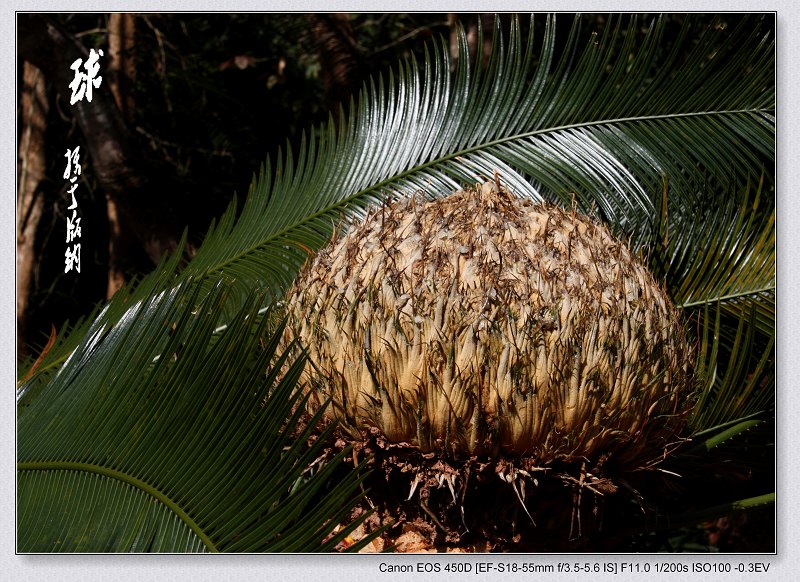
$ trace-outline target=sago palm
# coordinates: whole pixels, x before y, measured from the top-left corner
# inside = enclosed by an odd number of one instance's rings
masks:
[[[377,521],[392,526],[392,513],[418,488],[419,522],[430,521],[431,544],[486,542],[485,549],[597,548],[589,530],[604,523],[607,550],[684,548],[706,520],[773,503],[775,266],[774,143],[774,27],[770,16],[735,18],[735,25],[703,24],[687,17],[674,37],[667,37],[668,18],[610,17],[606,23],[577,16],[565,39],[556,34],[557,17],[496,20],[491,55],[485,64],[471,62],[465,33],[459,33],[456,61],[444,41],[368,83],[337,121],[309,131],[297,153],[287,149],[255,179],[241,210],[234,205],[211,227],[194,259],[179,272],[172,258],[137,285],[122,290],[92,317],[62,331],[40,358],[22,367],[18,392],[18,550],[23,551],[323,551],[351,544],[347,535],[369,514],[358,508],[377,502]],[[381,433],[380,426],[349,422],[358,416],[343,414],[333,376],[302,376],[306,345],[287,343],[299,318],[324,318],[313,300],[285,313],[285,297],[305,261],[332,238],[346,236],[352,221],[381,215],[391,201],[435,199],[495,179],[506,196],[563,207],[562,213],[588,216],[629,249],[677,311],[675,327],[691,344],[691,384],[681,425],[670,442],[648,450],[649,462],[604,475],[601,460],[614,457],[614,439],[599,439],[577,456],[544,455],[521,464],[519,446],[462,448],[473,469],[490,466],[501,478],[484,485],[464,483],[462,461],[418,440],[410,452]],[[474,500],[474,488],[484,486],[510,500],[487,528],[468,528],[487,507]],[[548,546],[547,522],[567,515],[570,529]],[[352,458],[364,459],[377,469],[368,479]],[[407,418],[428,414],[422,401]],[[444,494],[433,505],[437,478]],[[380,484],[371,498],[366,483]]]

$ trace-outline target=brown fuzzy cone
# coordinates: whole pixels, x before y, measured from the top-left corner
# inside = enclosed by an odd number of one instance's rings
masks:
[[[683,425],[691,398],[691,352],[679,319],[664,293],[626,245],[589,218],[548,205],[536,205],[489,184],[425,203],[412,197],[374,210],[345,236],[325,247],[300,275],[288,302],[291,332],[308,351],[310,362],[304,373],[318,403],[331,396],[335,413],[351,425],[378,427],[387,439],[458,458],[473,455],[527,457],[542,465],[558,460],[613,458],[622,463],[656,459],[673,442]]]

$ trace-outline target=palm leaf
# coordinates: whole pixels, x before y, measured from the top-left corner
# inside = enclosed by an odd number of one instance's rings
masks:
[[[739,318],[735,334],[730,337],[731,343],[726,345],[725,338],[721,338],[721,308],[717,307],[713,323],[708,308],[703,314],[704,330],[701,341],[698,376],[704,384],[693,412],[692,424],[699,432],[762,412],[775,409],[774,332],[765,339],[759,337],[756,321],[757,317],[755,308],[748,314],[744,314]]]
[[[300,422],[305,400],[295,385],[304,360],[290,361],[275,354],[282,329],[268,330],[265,322],[254,324],[260,297],[248,297],[249,308],[236,316],[224,335],[213,335],[217,312],[229,294],[223,284],[200,298],[201,285],[186,283],[131,307],[128,314],[113,327],[96,321],[85,341],[47,386],[18,416],[18,550],[22,552],[67,552],[328,551],[352,529],[330,535],[359,497],[360,471],[347,473],[342,481],[332,477],[344,453],[326,463],[311,477],[308,468],[320,463],[325,435],[308,445],[322,410],[307,422]]]
[[[700,309],[708,303],[721,302],[725,314],[730,318],[736,319],[754,309],[756,313],[756,324],[762,335],[771,336],[774,330],[776,260],[774,205],[765,198],[763,178],[754,190],[749,182],[739,192],[735,180],[728,188],[729,196],[721,200],[711,195],[702,196],[699,203],[691,207],[670,205],[666,185],[663,192],[663,200],[655,216],[656,224],[653,228],[653,241],[648,247],[650,266],[656,276],[663,278],[677,307],[690,312]]]
[[[133,280],[121,288],[108,303],[99,306],[87,317],[80,320],[71,326],[66,321],[62,326],[53,345],[39,362],[34,373],[30,374],[34,361],[33,357],[19,367],[18,375],[19,379],[17,397],[18,407],[25,408],[58,371],[60,365],[77,349],[86,342],[87,334],[94,329],[100,329],[114,324],[122,319],[130,310],[132,305],[137,305],[142,301],[164,292],[175,284],[175,274],[185,243],[185,234],[178,246],[177,252],[170,257],[164,257],[153,273],[141,280]]]

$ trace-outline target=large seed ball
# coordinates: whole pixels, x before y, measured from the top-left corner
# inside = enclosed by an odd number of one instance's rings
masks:
[[[287,303],[293,334],[308,351],[310,362],[304,373],[319,402],[331,396],[336,414],[353,425],[378,427],[387,439],[452,456],[487,455],[526,456],[540,463],[601,456],[625,461],[662,454],[684,423],[691,390],[691,357],[684,331],[664,292],[621,240],[589,218],[548,205],[534,205],[490,184],[425,203],[413,197],[374,210],[345,236],[325,247],[301,273]]]

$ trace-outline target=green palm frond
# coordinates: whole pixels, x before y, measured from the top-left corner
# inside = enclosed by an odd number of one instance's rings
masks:
[[[72,327],[66,322],[58,333],[54,344],[38,362],[35,369],[31,368],[35,361],[32,357],[23,365],[19,366],[17,400],[19,408],[25,409],[39,392],[58,372],[60,366],[77,350],[81,348],[91,330],[113,325],[129,313],[131,306],[161,293],[175,285],[175,275],[186,240],[184,235],[179,244],[176,253],[169,257],[164,257],[153,273],[139,281],[135,280],[122,287],[109,302],[96,308],[91,315],[77,322]]]
[[[698,377],[705,382],[693,413],[692,423],[699,432],[762,412],[772,410],[775,405],[774,333],[764,338],[758,333],[756,308],[741,316],[729,343],[721,335],[721,308],[717,306],[715,316],[710,314],[708,307],[703,314],[703,328],[698,365]]]
[[[254,324],[260,297],[252,295],[224,334],[213,334],[217,314],[229,292],[223,284],[201,298],[199,285],[189,282],[136,304],[114,327],[95,322],[81,348],[74,353],[38,397],[18,414],[18,550],[22,552],[111,552],[320,551],[329,550],[351,530],[331,534],[360,496],[358,470],[332,480],[343,454],[323,463],[324,434],[309,445],[322,411],[306,422],[301,418],[305,400],[296,385],[304,360],[290,361],[276,351],[282,328],[267,329],[266,319]],[[336,482],[333,493],[323,490]]]
[[[774,408],[775,209],[772,197],[775,138],[774,37],[768,16],[741,18],[732,30],[718,24],[703,29],[689,16],[671,46],[665,46],[667,20],[656,17],[643,32],[636,16],[615,17],[586,40],[586,19],[576,18],[565,43],[556,33],[556,17],[548,17],[540,40],[534,20],[527,26],[512,18],[508,34],[497,20],[491,56],[486,66],[470,64],[466,35],[460,30],[455,65],[445,42],[433,43],[425,54],[366,84],[340,120],[310,130],[296,153],[289,148],[263,167],[240,209],[235,202],[211,228],[196,255],[180,273],[176,254],[140,283],[125,288],[95,317],[62,336],[18,391],[20,550],[49,551],[68,538],[73,549],[248,550],[320,549],[325,528],[342,519],[359,479],[353,475],[331,497],[318,495],[331,473],[306,480],[303,472],[320,451],[307,441],[292,411],[301,403],[293,375],[277,380],[277,364],[269,365],[277,337],[258,313],[281,298],[308,257],[373,203],[418,192],[435,197],[497,174],[518,195],[570,205],[598,217],[645,255],[686,317],[697,343],[700,394],[692,422],[698,445],[710,439],[733,440]],[[122,475],[131,475],[172,499],[191,519],[183,516]],[[121,531],[109,529],[101,547],[87,541],[122,515],[120,505],[127,508]],[[309,538],[290,526],[308,515],[316,524]],[[759,436],[748,443],[748,454],[762,454],[771,444]],[[270,348],[258,355],[257,335],[268,335]],[[84,466],[107,463],[109,473],[83,471]],[[75,527],[78,515],[97,516]],[[252,289],[265,289],[265,298],[254,299]],[[257,368],[273,370],[264,381]],[[261,410],[254,400],[269,397]]]
[[[768,336],[774,332],[774,311],[776,280],[775,212],[773,202],[765,199],[763,178],[754,191],[749,181],[737,192],[738,184],[733,181],[728,189],[729,195],[721,200],[711,195],[702,196],[702,203],[690,207],[669,205],[666,187],[653,230],[655,242],[649,248],[651,268],[656,276],[663,278],[676,305],[687,311],[697,310],[709,303],[721,302],[725,313],[734,319],[754,308],[757,313],[757,326],[760,332]]]
[[[577,53],[577,21],[560,62],[554,62],[555,24],[550,20],[539,50],[531,34],[524,43],[518,22],[513,21],[506,50],[498,20],[495,49],[485,71],[468,66],[466,39],[461,35],[459,66],[451,79],[446,47],[434,44],[422,72],[414,59],[404,64],[397,73],[364,87],[353,115],[334,134],[333,125],[313,131],[296,156],[279,157],[274,174],[268,167],[256,182],[238,221],[232,208],[212,231],[187,272],[218,272],[240,280],[273,278],[279,294],[290,282],[308,253],[327,240],[348,207],[353,213],[374,200],[421,191],[433,195],[454,191],[464,184],[487,179],[496,171],[517,194],[577,203],[586,211],[594,209],[608,222],[642,243],[648,234],[654,208],[651,196],[666,175],[672,182],[677,204],[693,202],[697,191],[686,187],[734,169],[740,178],[756,175],[774,154],[772,41],[748,21],[725,38],[719,29],[706,30],[683,65],[672,69],[654,55],[663,33],[663,22],[655,21],[639,47],[634,46],[634,21],[627,30],[610,25],[600,40],[590,42],[572,67],[573,53]],[[685,47],[678,42],[666,62],[674,62]],[[688,140],[698,147],[685,148]]]

